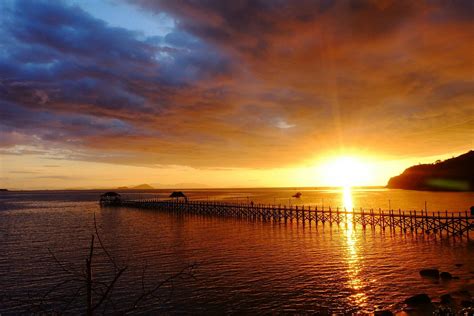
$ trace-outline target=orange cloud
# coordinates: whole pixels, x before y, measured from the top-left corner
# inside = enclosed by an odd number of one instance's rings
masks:
[[[137,1],[142,7],[171,15],[176,19],[176,29],[162,38],[141,38],[131,31],[111,27],[82,11],[60,4],[37,1],[35,8],[19,14],[17,9],[9,13],[10,24],[0,34],[6,41],[7,53],[0,62],[0,109],[2,113],[2,145],[5,153],[18,150],[18,144],[48,154],[53,147],[63,150],[63,159],[146,166],[175,164],[202,168],[223,167],[266,168],[300,165],[334,148],[354,148],[396,158],[437,155],[473,148],[474,135],[472,22],[473,12],[471,1],[277,1],[209,1],[202,3],[183,1]],[[63,18],[58,25],[48,25],[48,13]],[[73,34],[67,33],[72,29],[83,30]]]

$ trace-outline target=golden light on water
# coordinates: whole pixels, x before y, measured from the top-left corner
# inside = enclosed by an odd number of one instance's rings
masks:
[[[375,170],[371,164],[356,156],[340,156],[324,164],[321,169],[325,182],[329,183],[334,186],[339,186],[341,190],[342,207],[348,212],[345,217],[346,222],[344,230],[346,249],[347,276],[348,276],[347,286],[352,289],[352,293],[348,296],[354,305],[361,307],[367,304],[368,298],[364,290],[364,281],[361,275],[362,263],[364,259],[361,255],[359,249],[361,246],[357,236],[353,223],[354,213],[353,215],[354,205],[352,191],[352,187],[366,185],[370,184],[374,176]]]
[[[357,185],[364,185],[371,177],[371,169],[369,165],[356,158],[344,156],[333,160],[323,167],[324,176],[328,182],[341,187],[342,206],[349,213],[345,215],[346,221],[346,229],[344,230],[346,245],[346,260],[347,264],[348,286],[354,292],[348,297],[356,306],[363,306],[367,301],[367,297],[363,290],[364,283],[360,276],[361,271],[361,259],[358,249],[359,245],[353,224],[353,213],[354,205],[352,195],[352,186]]]
[[[347,186],[346,186],[342,188],[343,206],[347,211],[351,211],[353,210],[353,206],[352,195],[351,187]]]
[[[363,290],[364,283],[360,276],[361,271],[361,262],[364,260],[360,256],[358,249],[359,246],[355,230],[352,222],[354,214],[347,214],[346,219],[347,220],[346,224],[347,229],[344,231],[346,239],[346,258],[348,267],[347,271],[348,277],[349,275],[348,286],[354,291],[349,297],[356,306],[363,306],[367,301],[367,296]],[[342,196],[343,206],[348,212],[352,212],[354,207],[353,203],[351,187],[345,185],[342,189]]]

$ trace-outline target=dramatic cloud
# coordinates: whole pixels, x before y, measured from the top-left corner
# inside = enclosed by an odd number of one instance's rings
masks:
[[[195,167],[281,167],[306,163],[320,154],[338,148],[356,148],[393,157],[443,154],[473,147],[474,131],[473,1],[329,1],[250,1],[191,0],[157,1],[129,1],[140,11],[168,16],[175,21],[173,30],[162,36],[147,36],[141,32],[112,26],[80,8],[61,1],[11,1],[3,3],[0,36],[0,144],[2,154],[34,153],[52,156],[60,152],[59,158],[136,165],[183,165]]]

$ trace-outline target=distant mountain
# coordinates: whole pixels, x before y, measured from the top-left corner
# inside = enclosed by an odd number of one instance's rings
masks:
[[[191,189],[204,188],[208,188],[210,187],[204,184],[198,183],[178,183],[168,186],[171,188],[181,188],[188,189],[193,188]]]
[[[148,184],[141,184],[136,186],[131,187],[131,189],[137,189],[144,190],[153,189],[155,188]]]
[[[155,183],[151,183],[152,186],[156,188],[165,189],[172,189],[174,188],[187,189],[208,188],[210,187],[206,185],[201,183],[186,183],[188,182],[184,183],[166,184]]]
[[[121,186],[116,188],[116,190],[139,190],[160,189],[199,189],[210,188],[207,185],[199,183],[182,183],[168,184],[153,183],[149,184],[142,184],[134,186]]]
[[[126,187],[128,186],[123,186],[116,188],[119,190],[133,189],[134,190],[144,190],[155,189],[155,188],[148,184],[139,184],[141,185]]]
[[[463,155],[442,161],[437,161],[432,164],[422,164],[408,168],[400,175],[391,178],[388,182],[387,188],[395,188],[413,190],[446,191],[474,191],[474,151],[471,150]]]

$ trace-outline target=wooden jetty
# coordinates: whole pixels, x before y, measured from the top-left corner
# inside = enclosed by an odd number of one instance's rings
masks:
[[[451,213],[445,212],[407,211],[395,210],[354,210],[350,211],[338,208],[324,208],[299,206],[272,205],[222,202],[214,201],[195,201],[150,199],[128,200],[121,200],[121,207],[128,207],[154,209],[181,214],[193,214],[243,218],[266,221],[283,222],[297,222],[302,224],[343,225],[351,225],[366,228],[413,233],[431,234],[437,236],[465,236],[469,239],[469,233],[474,231],[474,216],[466,212]]]

